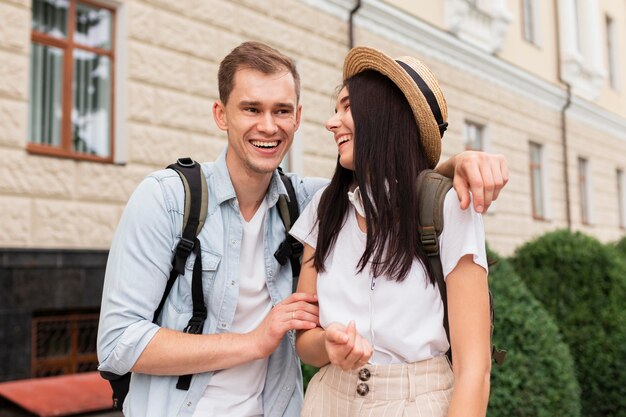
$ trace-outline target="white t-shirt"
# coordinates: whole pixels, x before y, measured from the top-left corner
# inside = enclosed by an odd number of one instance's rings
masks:
[[[256,328],[267,315],[272,307],[272,303],[266,283],[263,243],[263,227],[267,206],[265,199],[253,217],[249,222],[243,221],[243,235],[241,244],[239,296],[231,331],[235,333],[246,333]],[[263,415],[263,406],[262,397],[267,371],[268,357],[215,372],[196,408],[193,417],[222,416],[254,417]]]
[[[427,283],[424,270],[420,262],[415,260],[408,276],[403,282],[390,281],[383,277],[372,280],[369,263],[361,273],[357,273],[357,264],[365,248],[366,234],[359,229],[354,207],[349,205],[346,222],[340,231],[332,251],[325,262],[325,272],[318,273],[317,284],[321,324],[324,328],[334,322],[346,325],[354,319],[358,333],[370,342],[374,350],[370,363],[377,364],[410,363],[446,354],[449,346],[443,326],[443,306],[437,286]],[[455,192],[452,188],[444,199],[444,229],[440,237],[440,254],[445,278],[455,267],[462,256],[472,254],[475,263],[487,270],[483,222],[481,216],[471,208],[462,211]],[[313,197],[290,232],[295,238],[315,248],[318,234],[317,209],[324,188]]]

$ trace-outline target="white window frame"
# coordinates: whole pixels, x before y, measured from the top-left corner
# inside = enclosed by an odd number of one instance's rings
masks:
[[[619,79],[619,67],[618,63],[619,59],[618,50],[619,52],[618,41],[616,34],[616,28],[614,20],[611,16],[607,15],[605,17],[606,52],[607,54],[607,69],[609,85],[613,90],[619,90],[620,86]]]
[[[522,14],[522,30],[523,38],[530,43],[536,46],[541,46],[541,14],[540,12],[541,2],[537,0],[521,0]]]
[[[581,224],[586,225],[593,225],[593,203],[591,170],[589,159],[582,157],[578,157],[578,176],[581,217]]]
[[[552,218],[551,203],[550,205],[551,197],[548,178],[549,168],[547,164],[548,159],[546,146],[542,143],[530,140],[529,143],[529,166],[531,194],[532,214],[533,218],[537,220],[549,220]],[[537,213],[536,206],[536,202],[534,198],[536,185],[540,186],[541,202],[541,213]],[[536,163],[539,167],[539,184],[535,184],[534,177],[533,167]],[[538,161],[533,161],[533,147],[537,147],[539,156]]]
[[[618,219],[619,227],[626,230],[626,180],[625,175],[623,169],[618,168],[616,171],[617,191],[618,205]]]
[[[489,130],[486,124],[470,119],[466,119],[464,123],[464,146],[465,150],[489,151],[490,146],[489,145],[488,135]],[[473,146],[473,142],[474,138],[472,138],[473,132],[478,134],[481,146],[477,148]]]

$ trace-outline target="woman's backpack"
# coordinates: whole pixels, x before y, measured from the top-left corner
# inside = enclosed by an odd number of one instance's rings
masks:
[[[418,177],[416,187],[418,195],[419,212],[418,219],[419,226],[418,230],[422,245],[426,252],[443,302],[444,310],[443,324],[449,343],[450,335],[448,319],[447,296],[446,284],[444,279],[439,250],[439,238],[444,226],[443,212],[444,202],[447,193],[452,187],[452,180],[432,170],[423,170]],[[500,350],[493,345],[494,315],[492,296],[490,291],[489,293],[491,328],[491,357],[498,364],[503,364],[507,351]],[[450,348],[447,355],[452,363],[452,353]]]

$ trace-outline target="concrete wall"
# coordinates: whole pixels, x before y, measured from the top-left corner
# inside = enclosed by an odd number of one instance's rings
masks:
[[[118,89],[116,107],[118,164],[105,164],[33,155],[26,151],[30,30],[29,0],[0,0],[0,158],[0,248],[107,248],[124,205],[135,186],[150,171],[166,166],[178,156],[189,155],[200,160],[212,160],[225,145],[225,137],[214,125],[210,108],[217,95],[216,76],[218,61],[242,40],[255,39],[270,43],[296,59],[302,76],[303,121],[298,135],[293,169],[305,175],[330,176],[337,151],[323,125],[332,112],[332,95],[340,81],[342,60],[348,49],[348,13],[354,3],[342,0],[221,1],[215,0],[128,0],[117,3],[118,35],[116,65]],[[548,230],[566,226],[563,157],[560,110],[565,104],[565,90],[555,82],[555,37],[550,15],[541,22],[546,51],[519,51],[519,42],[506,38],[499,57],[479,51],[441,30],[441,22],[430,23],[428,19],[442,19],[440,10],[431,4],[419,19],[411,14],[421,11],[398,1],[366,1],[354,20],[356,44],[376,46],[393,56],[416,54],[430,65],[441,81],[450,109],[450,127],[443,142],[445,157],[462,150],[464,120],[478,121],[487,127],[489,151],[507,155],[512,180],[490,214],[485,216],[489,243],[497,250],[508,255],[521,243]],[[626,169],[626,120],[603,107],[577,98],[568,113],[571,212],[575,227],[606,241],[617,239],[625,232],[618,227],[615,168]],[[550,202],[548,221],[533,220],[531,212],[528,140],[544,144],[547,153]],[[593,172],[596,222],[588,227],[579,224],[576,162],[579,155],[588,155]],[[519,13],[519,1],[507,1],[512,12]],[[518,22],[509,29],[521,36]],[[623,15],[617,24],[624,32]],[[548,16],[553,7],[543,6]],[[616,104],[626,96],[619,93]],[[604,1],[602,7],[615,7]]]

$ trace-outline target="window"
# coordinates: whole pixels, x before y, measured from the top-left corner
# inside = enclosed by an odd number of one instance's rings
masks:
[[[114,47],[113,43],[114,11],[87,0],[32,0],[32,17],[29,108],[29,151],[60,156],[103,161],[113,161],[113,79]]]
[[[616,169],[617,183],[618,210],[619,221],[620,228],[626,228],[626,183],[624,177],[624,172],[620,169]]]
[[[544,174],[543,159],[543,146],[536,143],[530,142],[530,163],[532,206],[533,217],[537,219],[546,219],[545,206]]]
[[[618,65],[617,50],[615,31],[615,25],[612,18],[606,15],[606,39],[608,76],[609,84],[612,89],[618,89]]]
[[[580,0],[573,0],[573,8],[574,18],[573,22],[575,41],[576,52],[582,53],[583,49],[581,37],[581,31],[583,26],[581,21],[580,8]]]
[[[465,121],[465,150],[476,150],[480,151],[484,150],[485,145],[484,140],[484,133],[485,129],[483,125],[468,121]]]
[[[538,36],[538,18],[536,7],[537,5],[535,0],[522,0],[522,13],[523,35],[524,39],[529,42],[533,44],[538,45],[539,41]]]
[[[98,322],[98,313],[57,313],[56,314],[34,317],[32,321],[32,338],[31,373],[33,377],[42,377],[93,371],[97,369],[96,341]]]
[[[587,159],[579,158],[578,160],[579,182],[580,203],[581,211],[581,222],[587,225],[591,223],[590,190],[589,166]]]

